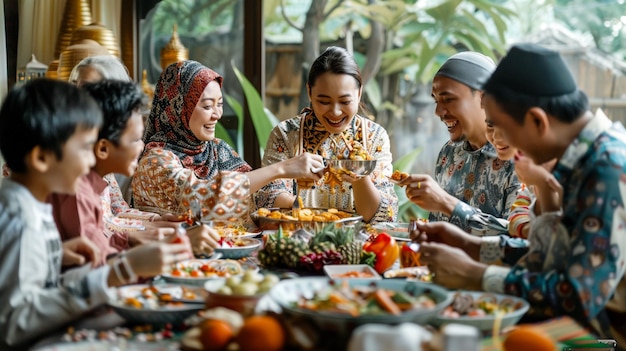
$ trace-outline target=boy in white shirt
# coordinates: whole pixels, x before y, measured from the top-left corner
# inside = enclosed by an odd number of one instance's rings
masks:
[[[75,193],[78,178],[89,172],[95,161],[93,148],[102,119],[102,113],[93,99],[87,93],[68,83],[45,79],[37,79],[9,92],[0,110],[0,150],[11,172],[10,177],[3,180],[0,186],[0,302],[0,349],[4,350],[10,347],[25,349],[38,338],[61,327],[114,297],[113,287],[136,281],[138,276],[147,277],[159,274],[172,263],[192,257],[188,240],[178,244],[156,242],[139,246],[98,268],[92,269],[91,265],[85,265],[60,274],[64,248],[52,215],[51,206],[44,201],[51,192]]]

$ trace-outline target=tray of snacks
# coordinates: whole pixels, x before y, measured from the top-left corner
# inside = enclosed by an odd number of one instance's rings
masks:
[[[176,263],[160,276],[165,280],[171,283],[198,286],[204,286],[205,282],[209,280],[229,277],[239,275],[243,273],[243,268],[238,261],[230,259],[215,260],[193,259]]]
[[[260,208],[251,214],[252,219],[259,229],[264,230],[277,230],[280,226],[285,231],[294,231],[300,229],[311,230],[318,226],[322,226],[330,222],[340,225],[353,225],[362,221],[362,216],[352,212],[343,211],[333,208],[304,208],[295,213],[291,209],[271,208]]]

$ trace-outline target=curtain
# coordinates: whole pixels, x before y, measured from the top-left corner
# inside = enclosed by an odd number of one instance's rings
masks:
[[[30,59],[33,53],[41,63],[48,64],[59,57],[53,57],[59,32],[63,18],[66,0],[20,0],[19,7],[19,31],[17,61],[18,69],[25,66]],[[119,34],[121,30],[119,18],[121,18],[121,0],[89,0],[93,21],[102,24],[112,30],[119,44]]]

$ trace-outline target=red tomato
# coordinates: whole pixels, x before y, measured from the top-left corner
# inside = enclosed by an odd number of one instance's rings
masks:
[[[196,270],[192,270],[190,273],[190,276],[193,277],[199,277],[203,275],[200,271]]]
[[[175,269],[171,271],[171,275],[173,276],[177,276],[178,277],[182,276],[182,272],[178,269]]]
[[[205,264],[201,266],[200,269],[202,272],[206,273],[212,270],[211,269],[211,268],[206,264]]]

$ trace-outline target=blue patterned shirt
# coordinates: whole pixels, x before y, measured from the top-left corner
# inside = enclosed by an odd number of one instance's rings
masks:
[[[570,315],[586,325],[592,325],[601,335],[608,329],[602,312],[608,305],[625,312],[626,306],[623,297],[614,297],[618,284],[624,289],[624,280],[626,241],[626,211],[623,206],[626,194],[626,132],[620,123],[613,124],[604,114],[599,113],[587,125],[570,145],[552,172],[563,188],[563,211],[534,216],[534,202],[531,206],[531,226],[529,240],[539,242],[512,268],[489,266],[483,277],[483,288],[488,291],[503,292],[524,297],[531,303],[530,315],[545,318],[560,315]],[[551,225],[552,231],[536,230]]]

